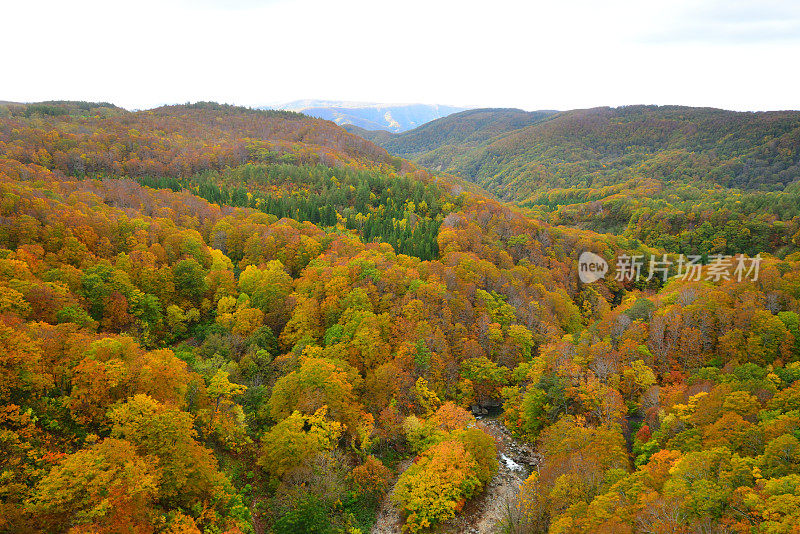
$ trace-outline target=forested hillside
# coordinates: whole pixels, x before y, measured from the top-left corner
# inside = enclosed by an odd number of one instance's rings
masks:
[[[800,254],[786,249],[780,259],[763,250],[759,269],[745,277],[721,276],[712,261],[688,278],[670,268],[670,278],[627,279],[615,265],[621,256],[662,256],[664,249],[627,237],[549,224],[523,210],[471,191],[453,176],[436,176],[326,121],[286,112],[266,112],[205,103],[131,113],[106,104],[52,103],[0,107],[0,532],[369,533],[379,503],[389,488],[409,533],[443,529],[492,483],[498,468],[497,445],[473,416],[469,407],[502,400],[504,424],[517,438],[535,444],[543,458],[495,526],[501,532],[793,532],[800,518]],[[583,284],[579,275],[579,255],[590,251],[613,266],[605,279]]]
[[[528,112],[516,109],[476,109],[461,112],[430,122],[408,132],[392,134],[381,130],[369,131],[350,126],[345,129],[374,141],[396,155],[412,159],[419,159],[431,168],[439,171],[446,170],[468,150],[477,148],[496,137],[511,131],[519,129],[544,120],[557,112],[550,111]]]
[[[800,112],[741,113],[714,109],[671,106],[630,106],[568,111],[545,117],[530,125],[518,126],[509,120],[509,110],[481,110],[479,122],[467,112],[442,119],[396,137],[374,139],[391,152],[412,159],[429,168],[449,172],[477,183],[502,198],[532,209],[535,217],[559,224],[625,235],[674,252],[707,254],[769,251],[785,255],[794,249],[800,214],[797,180],[800,175]]]

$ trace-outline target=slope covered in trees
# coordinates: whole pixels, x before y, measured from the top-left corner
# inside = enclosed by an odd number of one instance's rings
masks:
[[[692,108],[676,106],[629,106],[617,108],[599,108],[561,112],[523,112],[519,110],[472,110],[435,121],[381,143],[394,153],[405,155],[475,180],[506,196],[525,200],[508,188],[515,178],[523,175],[533,188],[600,187],[617,183],[621,175],[658,177],[662,181],[695,179],[743,189],[781,190],[797,176],[797,149],[800,112],[779,112],[744,113],[707,108]],[[462,153],[451,162],[437,161],[434,152],[444,145],[452,145]]]
[[[347,127],[348,131],[361,135],[384,147],[392,153],[407,158],[416,160],[437,171],[447,170],[465,151],[480,147],[494,138],[515,130],[543,121],[557,112],[550,111],[527,112],[519,109],[493,109],[489,108],[463,111],[430,122],[407,132],[391,134],[381,130],[368,131],[355,127]]]
[[[52,170],[75,176],[189,176],[203,170],[217,170],[251,161],[274,162],[284,157],[287,161],[335,166],[345,164],[363,168],[379,168],[383,165],[399,165],[398,161],[376,146],[346,132],[329,122],[286,111],[261,111],[213,103],[199,103],[182,106],[170,106],[132,113],[117,108],[112,110],[104,104],[54,102],[28,105],[9,105],[5,107],[0,139],[3,156],[25,163],[35,163]]]
[[[374,138],[391,152],[410,158],[432,169],[449,172],[474,181],[502,198],[532,209],[533,216],[560,224],[625,235],[674,252],[707,254],[767,251],[785,254],[795,249],[800,217],[797,180],[800,175],[800,112],[740,113],[715,109],[668,106],[631,106],[561,112],[524,127],[510,123],[507,110],[482,111],[485,122],[471,120],[470,112],[458,114],[389,139]]]
[[[467,410],[473,403],[503,399],[505,425],[520,438],[537,442],[544,464],[526,483],[499,527],[512,532],[705,531],[714,524],[735,532],[789,532],[800,518],[797,390],[800,330],[800,257],[796,253],[780,259],[764,254],[758,279],[724,279],[705,266],[696,280],[630,280],[614,276],[615,257],[663,253],[632,239],[548,224],[396,158],[322,120],[208,104],[168,107],[150,111],[92,113],[102,106],[55,104],[64,114],[14,108],[0,126],[0,532],[369,532],[378,502],[395,479],[392,501],[402,510],[407,531],[426,533],[459,512],[489,484],[497,469],[496,446]],[[590,250],[613,265],[606,279],[583,285],[578,274],[578,257]],[[405,457],[416,459],[402,474],[397,467]]]

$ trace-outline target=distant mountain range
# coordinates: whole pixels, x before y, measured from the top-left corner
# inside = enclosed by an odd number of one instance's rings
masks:
[[[277,109],[301,112],[310,116],[333,121],[340,125],[353,125],[366,130],[382,130],[397,133],[416,128],[426,123],[469,108],[442,105],[416,104],[389,104],[319,100],[298,100],[291,102],[269,106],[265,106],[261,109]]]

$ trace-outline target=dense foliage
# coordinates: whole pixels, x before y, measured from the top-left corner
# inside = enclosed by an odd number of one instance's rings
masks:
[[[727,283],[714,285],[673,282],[642,306],[642,297],[633,296],[579,337],[569,337],[544,349],[527,374],[528,384],[507,387],[503,393],[510,402],[506,422],[521,435],[537,439],[544,458],[543,467],[526,481],[516,508],[510,512],[505,525],[509,532],[770,532],[793,532],[800,515],[797,497],[800,469],[797,456],[800,419],[795,400],[800,374],[800,352],[797,305],[799,264],[795,261],[773,265],[758,284]]]
[[[523,128],[544,120],[553,115],[553,111],[526,112],[518,109],[489,109],[468,110],[426,123],[410,131],[399,134],[392,134],[383,130],[365,130],[347,125],[346,129],[378,144],[393,153],[406,158],[414,159],[424,156],[426,164],[437,170],[444,170],[468,149],[478,148],[492,139],[507,132]]]
[[[426,531],[446,523],[489,484],[498,469],[496,444],[466,408],[503,399],[505,424],[518,438],[535,441],[544,458],[500,525],[514,532],[644,532],[677,531],[790,532],[800,518],[797,385],[800,350],[800,258],[795,252],[779,259],[765,253],[758,280],[640,282],[607,278],[585,286],[578,278],[578,255],[589,250],[611,262],[620,254],[662,253],[633,239],[550,224],[419,169],[321,120],[206,104],[132,113],[103,106],[52,103],[65,113],[9,108],[0,125],[0,532],[368,532],[389,488],[410,532]]]
[[[397,155],[409,157],[433,170],[450,172],[472,180],[497,195],[531,209],[532,216],[557,224],[619,234],[677,253],[716,254],[771,252],[783,256],[799,248],[800,217],[797,178],[800,173],[800,114],[796,112],[739,113],[715,109],[668,106],[631,106],[571,111],[540,116],[502,110],[479,110],[453,115],[389,139],[378,137],[374,140]]]
[[[334,169],[320,165],[313,166],[286,164],[257,164],[251,163],[219,172],[207,171],[186,179],[158,177],[142,177],[138,182],[153,187],[167,188],[177,191],[186,189],[211,202],[220,204],[254,208],[277,217],[311,222],[322,227],[333,227],[340,223],[349,229],[358,231],[365,241],[381,241],[391,244],[398,252],[429,260],[438,256],[437,234],[440,224],[446,215],[461,204],[461,200],[445,193],[441,187],[405,176],[347,168]],[[240,257],[233,255],[232,259],[239,261]]]

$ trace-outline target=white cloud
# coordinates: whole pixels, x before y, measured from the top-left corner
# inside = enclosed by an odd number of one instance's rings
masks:
[[[679,2],[674,4],[670,13],[665,13],[662,27],[643,37],[643,42],[666,42],[715,43],[744,46],[755,43],[768,42],[800,42],[800,3],[783,0],[763,0],[756,2],[749,0],[707,0],[703,2]]]
[[[791,2],[731,2],[679,0],[657,3],[622,0],[547,2],[412,0],[401,2],[300,0],[172,1],[147,0],[128,4],[93,1],[16,2],[3,8],[5,23],[0,45],[5,52],[4,75],[0,82],[0,100],[84,99],[107,100],[132,109],[202,99],[250,105],[309,98],[389,102],[420,102],[550,109],[643,103],[702,105],[746,110],[798,108],[797,87],[800,77],[793,63],[800,50],[800,39],[774,38],[779,24],[790,37],[797,19]]]

